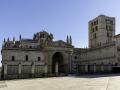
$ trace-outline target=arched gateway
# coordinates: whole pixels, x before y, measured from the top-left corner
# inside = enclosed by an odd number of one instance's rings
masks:
[[[62,53],[58,52],[57,52],[53,55],[52,60],[52,73],[64,73],[63,59],[63,57]]]

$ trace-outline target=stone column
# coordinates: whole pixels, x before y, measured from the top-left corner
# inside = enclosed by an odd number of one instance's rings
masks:
[[[108,71],[111,72],[112,70],[112,65],[109,64],[108,67]]]
[[[49,73],[48,72],[48,66],[49,65],[45,64],[45,74]]]
[[[34,77],[35,69],[35,64],[33,62],[32,67],[32,77]]]
[[[44,71],[45,75],[46,77],[48,73],[48,66],[49,65],[45,64],[44,69],[45,73]]]
[[[4,79],[7,79],[7,64],[5,62],[4,67]]]
[[[85,68],[85,72],[88,73],[88,65],[86,63]]]
[[[101,71],[104,72],[104,65],[101,65]]]
[[[20,62],[19,64],[19,68],[18,75],[19,73],[19,78],[21,78],[21,72],[22,66]]]
[[[58,62],[56,62],[55,67],[55,71],[57,75],[58,73],[58,68],[59,70],[58,66]]]
[[[72,53],[73,52],[69,53],[69,58],[70,56],[69,61],[69,73],[72,73],[72,68],[73,64],[72,60],[73,62],[72,57]]]
[[[96,65],[94,65],[94,72],[96,72]]]

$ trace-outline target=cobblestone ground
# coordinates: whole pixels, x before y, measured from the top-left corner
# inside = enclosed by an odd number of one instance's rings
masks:
[[[88,76],[74,77],[73,76],[63,77],[46,78],[29,79],[16,80],[0,81],[0,90],[120,90],[120,75],[101,75],[103,76],[95,75],[97,76],[93,75],[92,76]]]

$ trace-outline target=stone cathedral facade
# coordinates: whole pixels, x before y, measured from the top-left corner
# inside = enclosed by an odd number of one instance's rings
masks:
[[[67,41],[65,42],[61,40],[55,41],[53,41],[54,35],[45,31],[35,33],[32,39],[23,39],[20,34],[19,41],[16,41],[14,37],[12,41],[11,40],[10,42],[9,37],[7,41],[5,39],[4,42],[2,50],[2,72],[3,70],[2,74],[3,74],[2,78],[7,79],[24,78],[37,77],[41,77],[46,74],[47,75],[55,76],[57,74],[67,74],[69,71],[69,61],[71,57],[71,52],[73,52],[73,48],[72,44],[71,35],[69,38],[67,35]]]
[[[62,41],[62,40],[55,41],[53,40],[54,38],[53,34],[49,33],[45,31],[38,32],[34,34],[32,39],[25,39],[20,36],[22,35],[19,36],[19,40],[15,40],[15,37],[11,42],[9,39],[5,40],[4,41],[1,52],[2,54],[2,78],[5,79],[26,78],[36,77],[51,76],[62,75],[66,75],[69,73],[75,73],[79,74],[83,73],[87,74],[88,73],[99,73],[112,72],[112,71],[116,72],[120,72],[120,66],[119,68],[120,62],[120,35],[115,35],[115,19],[114,17],[110,17],[103,15],[99,15],[99,16],[89,22],[89,47],[87,48],[75,48],[72,44],[72,40],[71,36],[67,36],[66,41]]]

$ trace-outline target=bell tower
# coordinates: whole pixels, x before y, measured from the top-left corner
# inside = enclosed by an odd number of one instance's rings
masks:
[[[115,18],[113,17],[109,17],[104,15],[100,15],[94,19],[90,21],[89,22],[89,48],[92,48],[100,46],[104,44],[111,43],[113,40],[115,33]]]

